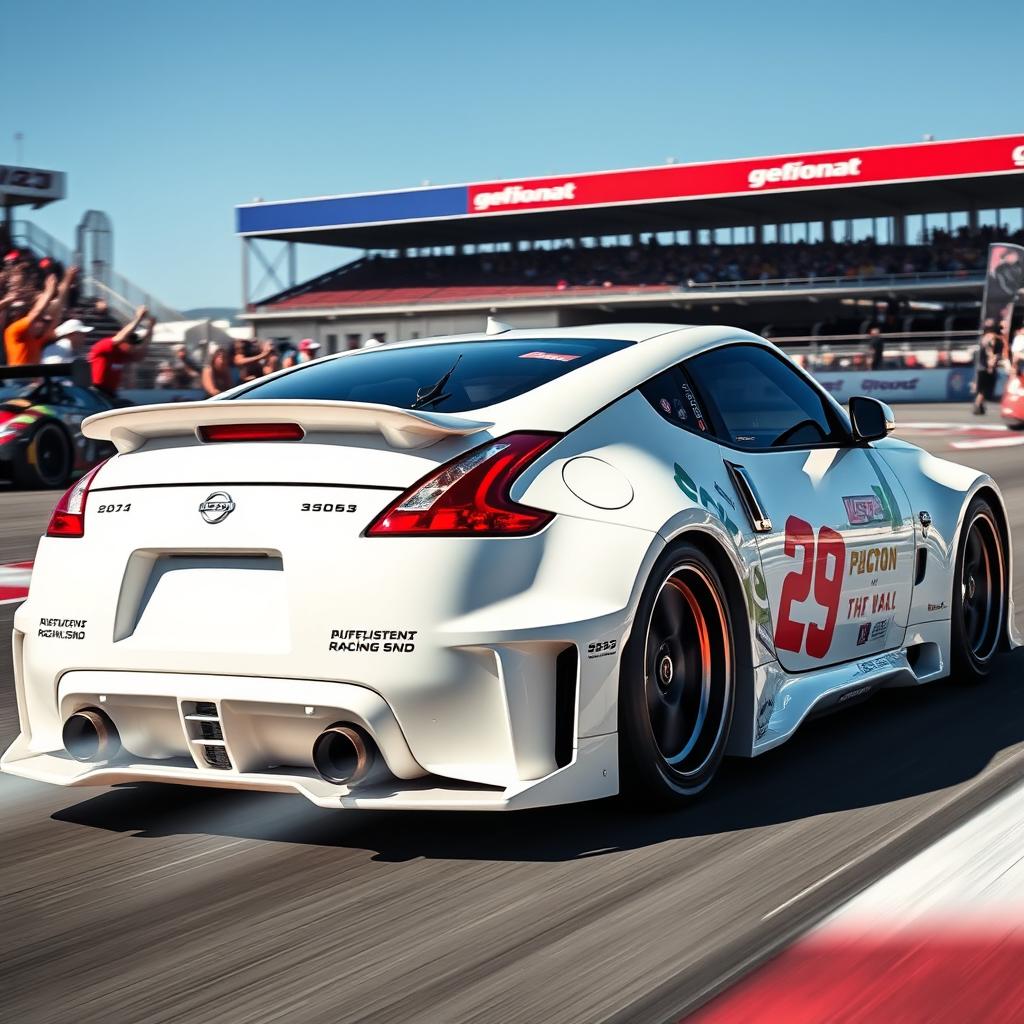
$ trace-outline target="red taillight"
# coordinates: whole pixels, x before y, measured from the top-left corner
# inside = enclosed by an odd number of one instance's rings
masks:
[[[79,538],[84,535],[85,511],[89,489],[96,475],[104,463],[100,463],[84,475],[65,492],[59,500],[51,515],[46,532],[46,537],[64,537]]]
[[[410,488],[380,515],[365,532],[369,536],[457,535],[519,536],[537,532],[553,518],[553,513],[518,504],[510,499],[509,492],[514,481],[529,464],[558,440],[560,435],[536,433],[516,433],[491,441],[448,463]]]
[[[216,442],[267,441],[295,441],[302,440],[306,431],[297,423],[264,423],[246,424],[224,424],[200,426],[196,429],[200,440],[207,443]]]

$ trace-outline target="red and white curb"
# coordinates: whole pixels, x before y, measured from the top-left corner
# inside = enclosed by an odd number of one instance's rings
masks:
[[[0,564],[0,605],[19,603],[27,598],[33,561]]]
[[[1024,787],[1020,787],[863,892],[801,940],[687,1020],[687,1024],[820,1024],[871,1024],[887,1022],[958,1024],[965,1022],[1024,1022]]]

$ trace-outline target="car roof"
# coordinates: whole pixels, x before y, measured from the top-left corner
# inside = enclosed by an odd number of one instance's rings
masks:
[[[689,325],[654,323],[622,323],[512,329],[495,334],[477,333],[434,337],[333,354],[314,361],[320,363],[390,350],[444,344],[513,340],[545,342],[576,338],[635,342],[504,402],[474,410],[472,416],[494,422],[500,429],[527,429],[568,430],[664,370],[699,353],[729,343],[744,342],[774,349],[771,343],[743,329],[719,325]],[[279,375],[295,373],[315,364],[307,363],[278,371]],[[248,385],[241,385],[215,399],[232,399]]]

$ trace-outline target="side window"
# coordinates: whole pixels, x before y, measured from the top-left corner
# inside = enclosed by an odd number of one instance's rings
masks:
[[[843,442],[846,438],[842,427],[819,393],[786,361],[768,350],[754,345],[740,344],[716,349],[688,360],[686,365],[700,394],[708,403],[717,430],[723,441],[740,448],[765,449],[776,447],[801,447]]]
[[[651,405],[663,418],[677,426],[697,432],[710,432],[711,428],[705,417],[704,412],[684,372],[679,367],[673,367],[641,385],[639,390]]]

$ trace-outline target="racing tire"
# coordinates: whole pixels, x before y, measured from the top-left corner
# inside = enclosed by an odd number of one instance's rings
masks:
[[[968,506],[957,551],[951,607],[951,674],[955,680],[971,683],[979,682],[989,674],[1003,637],[1007,607],[1007,562],[1003,537],[997,517],[988,501],[978,496]]]
[[[735,704],[737,663],[731,603],[717,569],[701,549],[686,541],[672,545],[659,559],[643,591],[621,664],[618,699],[620,790],[627,803],[652,808],[669,808],[681,806],[701,794],[713,780],[725,752]]]
[[[20,487],[34,489],[52,489],[65,488],[68,484],[73,466],[73,458],[71,445],[66,432],[56,421],[44,421],[36,426],[13,467],[14,483]]]

